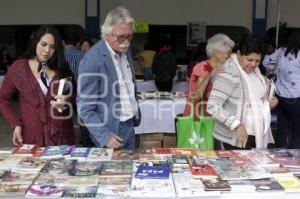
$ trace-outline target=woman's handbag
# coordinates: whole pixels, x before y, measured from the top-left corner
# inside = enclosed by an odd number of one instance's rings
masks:
[[[212,118],[204,116],[204,106],[202,102],[201,101],[200,112],[201,114],[199,120],[197,121],[194,120],[194,107],[193,98],[191,101],[190,115],[188,116],[183,116],[177,117],[176,127],[177,133],[177,147],[180,148],[191,148],[207,150],[214,150],[214,142],[213,133],[214,121]]]

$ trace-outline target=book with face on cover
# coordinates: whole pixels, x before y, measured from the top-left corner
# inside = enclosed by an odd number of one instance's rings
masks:
[[[97,175],[98,176],[103,165],[103,162],[97,161],[74,161],[72,166],[69,170],[69,175],[72,176],[93,176]]]

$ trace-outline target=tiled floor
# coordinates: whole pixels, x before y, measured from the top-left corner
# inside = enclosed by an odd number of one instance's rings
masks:
[[[0,112],[0,147],[7,146],[13,146],[12,141],[12,130],[7,122],[4,118]],[[75,125],[75,132],[76,142],[78,146],[79,140],[80,130],[78,126],[79,125]],[[14,109],[18,109],[17,106],[17,102],[14,102],[13,105],[16,108]]]

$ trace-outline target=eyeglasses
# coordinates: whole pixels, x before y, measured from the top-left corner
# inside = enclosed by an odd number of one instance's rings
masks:
[[[127,39],[129,41],[131,41],[133,37],[133,34],[123,35],[116,35],[112,33],[111,34],[116,37],[118,42],[122,43],[123,42]]]

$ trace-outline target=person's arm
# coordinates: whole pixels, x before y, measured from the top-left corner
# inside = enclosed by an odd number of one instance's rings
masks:
[[[0,111],[4,117],[9,123],[11,127],[13,130],[13,136],[12,141],[14,145],[19,145],[23,143],[22,134],[22,124],[20,120],[14,110],[11,103],[13,96],[17,93],[17,89],[14,83],[13,76],[11,75],[16,75],[14,71],[9,70],[5,77],[4,82],[3,80],[2,86],[0,90]]]
[[[79,74],[77,88],[77,103],[78,117],[82,120],[84,124],[87,128],[90,134],[90,137],[97,147],[103,147],[107,145],[113,137],[114,133],[104,125],[106,115],[103,115],[108,111],[112,111],[107,109],[107,105],[98,100],[104,91],[100,90],[101,84],[104,84],[105,79],[105,75],[101,74],[98,70],[99,64],[94,61],[89,57],[83,59],[80,63],[78,73]]]
[[[240,121],[237,115],[232,115],[230,111],[226,110],[224,107],[224,105],[228,100],[236,87],[235,83],[232,76],[229,79],[230,74],[226,73],[220,73],[219,75],[215,77],[215,79],[213,83],[213,87],[208,100],[207,105],[207,112],[212,115],[214,119],[215,119],[226,126],[228,128],[233,131],[240,123]]]
[[[277,50],[273,53],[269,55],[265,55],[263,61],[262,60],[262,65],[266,68],[267,72],[272,71],[276,68],[276,66],[278,59],[279,55],[283,53],[284,50],[285,49],[281,48]]]

